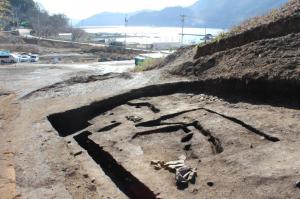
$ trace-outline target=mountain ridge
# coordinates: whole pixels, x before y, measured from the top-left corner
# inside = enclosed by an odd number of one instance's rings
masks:
[[[187,16],[185,22],[185,27],[197,27],[222,28],[229,28],[251,17],[264,14],[272,9],[277,8],[281,6],[289,0],[245,0],[241,1],[231,0],[225,0],[221,1],[217,0],[200,0],[188,7],[168,7],[158,11],[143,11],[132,13],[117,13],[105,12],[97,14],[81,21],[77,26],[105,26],[103,25],[119,26],[124,25],[125,16],[128,16],[130,26],[166,26],[173,27],[180,26],[181,23],[179,15],[183,14]]]

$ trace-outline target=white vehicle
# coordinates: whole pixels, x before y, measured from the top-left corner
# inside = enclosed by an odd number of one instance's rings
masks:
[[[6,56],[0,56],[1,64],[5,64],[16,63],[20,62],[19,56],[14,54],[9,54]]]
[[[36,54],[32,54],[30,57],[30,61],[33,62],[38,62],[39,60],[39,56]]]
[[[19,63],[20,61],[20,56],[16,54],[10,54],[9,60],[10,58],[10,63]]]
[[[31,58],[29,55],[26,55],[24,54],[20,56],[20,62],[29,62]]]

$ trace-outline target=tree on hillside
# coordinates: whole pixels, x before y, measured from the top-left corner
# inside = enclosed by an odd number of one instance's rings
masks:
[[[71,31],[70,31],[72,34],[72,41],[81,42],[88,41],[89,37],[89,34],[85,31],[81,29],[77,28],[71,28]]]
[[[44,37],[54,36],[59,34],[70,30],[67,17],[65,15],[57,14],[50,16],[46,11],[42,11],[37,14],[39,16],[34,16],[30,18],[31,26],[36,35]]]
[[[23,26],[33,29],[34,33],[39,36],[43,36],[47,37],[56,35],[61,32],[66,32],[69,28],[68,20],[66,16],[61,14],[49,15],[46,10],[41,9],[40,5],[32,0],[9,0],[11,5],[14,24],[16,27]]]
[[[36,4],[33,0],[9,0],[12,8],[13,21],[16,26],[30,26],[30,18],[34,17],[35,13],[39,12],[38,11],[38,7],[37,9]]]
[[[35,35],[44,37],[57,36],[59,33],[72,32],[72,30],[68,22],[69,20],[65,15],[59,14],[49,15],[48,12],[41,8],[41,4],[37,3],[32,0],[0,0],[0,28],[6,27],[18,27],[23,26],[32,29]],[[74,30],[74,40],[79,40],[88,36],[82,31],[78,30]]]
[[[9,23],[11,14],[10,9],[10,4],[8,0],[0,0],[0,29],[4,28],[8,23]]]

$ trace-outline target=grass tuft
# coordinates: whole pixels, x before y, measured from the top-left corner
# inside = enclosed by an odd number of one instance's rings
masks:
[[[156,68],[157,65],[162,62],[163,58],[158,58],[160,59],[147,59],[141,64],[137,66],[135,66],[135,69],[134,67],[133,72],[139,72],[153,70],[155,68]]]

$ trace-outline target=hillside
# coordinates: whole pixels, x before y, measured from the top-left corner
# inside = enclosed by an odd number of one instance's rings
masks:
[[[214,0],[200,0],[194,4],[188,7],[171,7],[158,11],[143,11],[136,13],[101,13],[93,16],[81,21],[78,25],[81,26],[90,26],[113,25],[124,25],[124,18],[127,14],[129,17],[129,25],[134,26],[180,26],[179,14],[183,14],[187,15],[186,26],[191,27],[205,27],[203,26],[214,28],[229,28],[251,17],[263,14],[274,8],[277,8],[287,2],[287,0],[266,0],[262,1],[258,0],[248,0],[242,1],[226,0],[222,1]]]
[[[222,86],[226,87],[226,83],[231,84],[236,84],[235,88],[244,92],[257,92],[262,94],[267,98],[267,93],[271,95],[275,94],[284,97],[291,94],[297,99],[300,95],[299,91],[300,81],[300,14],[300,2],[297,0],[293,0],[283,7],[267,15],[261,17],[257,17],[232,29],[229,33],[219,40],[214,41],[205,45],[201,45],[196,47],[189,47],[181,49],[176,53],[168,57],[158,66],[167,70],[169,74],[188,77],[194,79],[213,82],[217,85],[223,81],[223,85],[217,89],[222,90]],[[226,92],[225,88],[222,92]]]

